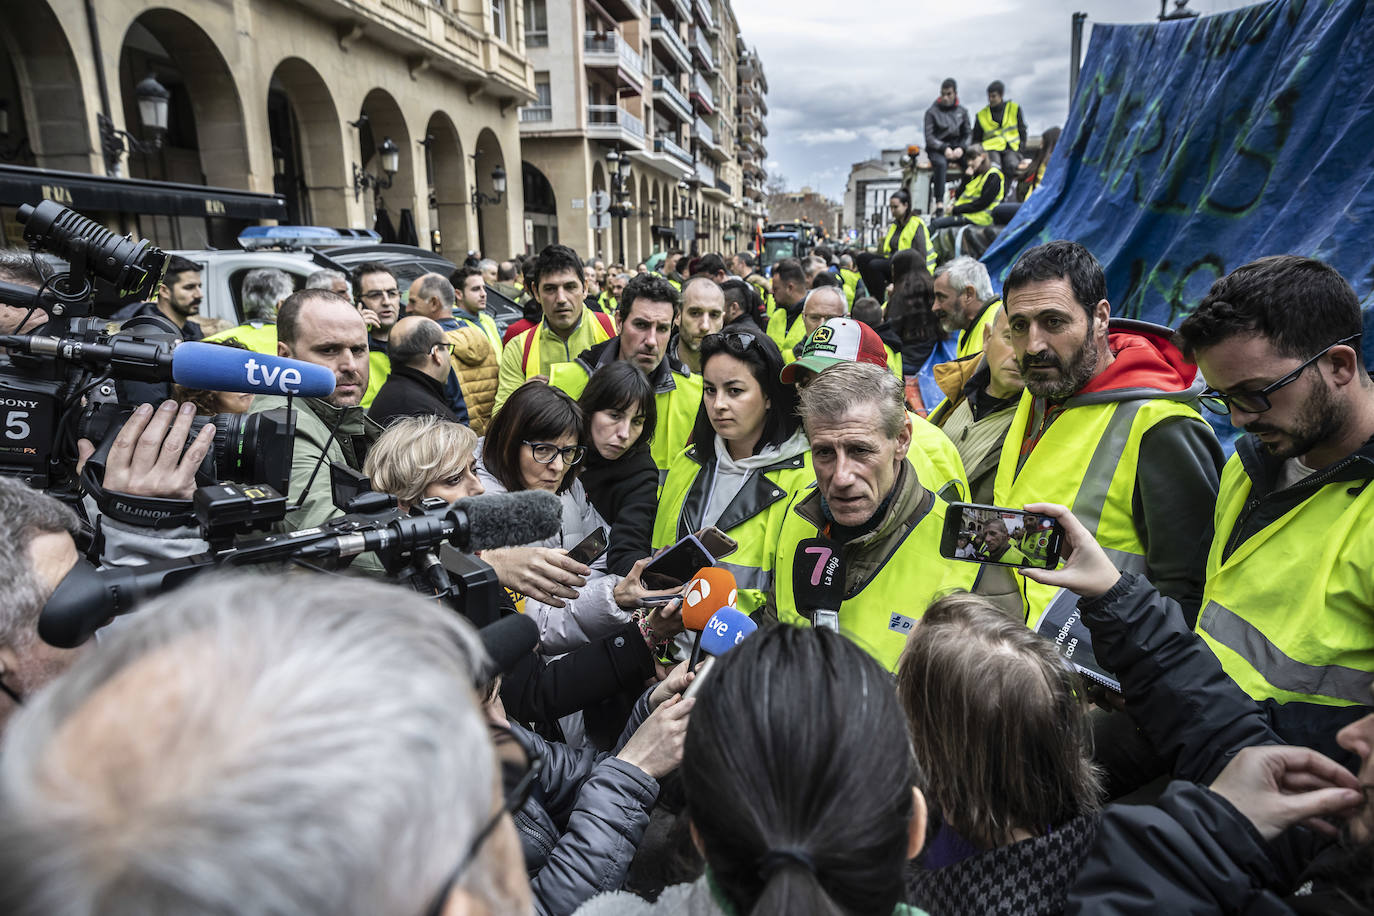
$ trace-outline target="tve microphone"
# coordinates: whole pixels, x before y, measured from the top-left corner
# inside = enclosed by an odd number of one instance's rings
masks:
[[[733,575],[727,570],[716,567],[702,567],[689,582],[683,598],[682,615],[683,624],[686,629],[695,631],[696,635],[689,661],[689,668],[694,668],[699,657],[703,629],[716,611],[724,607],[734,607],[737,599],[737,584]]]
[[[845,571],[841,545],[830,538],[806,538],[799,543],[795,554],[792,575],[794,601],[798,612],[815,626],[838,631],[838,611],[845,597]]]
[[[562,502],[555,494],[540,489],[520,492],[491,494],[460,499],[443,508],[392,520],[385,525],[333,536],[302,547],[299,554],[302,558],[321,557],[350,557],[364,552],[409,551],[429,549],[446,542],[460,550],[469,552],[500,547],[524,545],[551,537],[560,530],[562,522]]]
[[[684,699],[695,696],[716,659],[734,648],[748,636],[757,630],[757,625],[746,615],[732,607],[724,607],[712,615],[701,635],[700,649],[709,656],[698,667],[694,668],[695,677],[684,693]]]
[[[335,384],[334,372],[326,367],[303,361],[267,355],[214,344],[191,341],[179,344],[172,351],[171,364],[173,381],[187,388],[272,395],[292,395],[300,397],[325,397],[333,392]]]
[[[719,657],[735,647],[745,638],[757,630],[757,625],[746,615],[733,607],[723,607],[712,615],[702,632],[701,648],[703,652],[714,657]]]

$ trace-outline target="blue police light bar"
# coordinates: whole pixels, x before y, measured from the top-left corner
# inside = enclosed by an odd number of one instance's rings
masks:
[[[368,229],[335,228],[318,226],[252,226],[244,229],[236,239],[243,250],[275,249],[294,250],[309,247],[325,247],[356,243],[377,243],[381,241],[380,235],[375,231]]]

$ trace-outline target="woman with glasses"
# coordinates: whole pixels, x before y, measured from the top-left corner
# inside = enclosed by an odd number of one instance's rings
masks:
[[[889,673],[853,642],[828,629],[779,626],[760,630],[713,663],[692,708],[680,771],[693,844],[705,859],[705,874],[693,883],[670,886],[652,904],[625,892],[598,897],[577,911],[578,916],[746,916],[752,914],[799,916],[917,916],[922,912],[904,904],[903,870],[923,846],[926,812],[919,770]]]
[[[544,489],[559,495],[563,505],[563,523],[560,533],[533,546],[569,550],[599,528],[610,529],[590,501],[577,475],[587,450],[583,443],[585,425],[581,407],[564,392],[536,380],[517,388],[493,420],[481,445],[478,473],[488,493]],[[523,611],[540,625],[541,651],[548,656],[563,653],[600,637],[638,617],[647,636],[652,628],[657,641],[664,641],[680,628],[680,618],[670,612],[645,615],[639,603],[646,596],[670,593],[645,591],[638,576],[648,557],[638,561],[625,577],[608,573],[604,554],[588,563],[584,586],[561,607],[522,597]]]
[[[578,401],[586,418],[584,469],[580,478],[593,505],[610,526],[607,566],[611,572],[627,575],[634,563],[650,553],[650,540],[657,503],[658,471],[648,449],[658,419],[654,387],[644,372],[631,362],[617,361],[594,372]]]
[[[765,333],[740,327],[704,337],[701,347],[703,398],[689,446],[671,462],[662,491],[652,539],[654,549],[670,546],[684,536],[713,525],[738,542],[738,549],[719,565],[733,572],[739,589],[737,609],[749,614],[761,607],[772,580],[770,539],[777,534],[789,495],[814,481],[809,445],[796,412],[796,389],[779,381],[784,360],[776,344]]]

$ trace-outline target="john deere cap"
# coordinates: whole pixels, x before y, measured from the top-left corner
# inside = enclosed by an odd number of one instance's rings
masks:
[[[806,368],[818,373],[831,366],[841,362],[863,362],[886,368],[888,364],[887,353],[879,335],[866,324],[847,318],[829,318],[803,341],[801,352],[797,359],[783,368],[780,377],[784,384],[794,384],[796,367]]]

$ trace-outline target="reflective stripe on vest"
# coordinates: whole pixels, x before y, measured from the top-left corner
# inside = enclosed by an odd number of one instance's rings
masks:
[[[973,177],[967,181],[955,204],[957,206],[974,202],[978,199],[986,182],[995,173],[1002,178],[1002,172],[993,166],[981,174]],[[988,206],[982,210],[966,212],[960,214],[971,223],[977,225],[987,226],[992,224],[992,210],[1001,202],[1000,195]],[[1003,176],[1002,183],[1005,190],[1005,180]]]
[[[1140,443],[1146,432],[1159,422],[1179,416],[1203,423],[1197,411],[1185,403],[1164,399],[1138,399],[1070,406],[1055,419],[1018,470],[1020,450],[1035,399],[1028,390],[1022,396],[1003,445],[994,486],[994,501],[997,505],[1018,507],[1031,502],[1052,502],[1067,506],[1122,569],[1144,572],[1146,552],[1134,525],[1133,502]],[[1058,590],[1023,578],[1023,606],[1028,624],[1035,625]]]
[[[1004,112],[1000,125],[992,119],[991,106],[986,106],[978,112],[977,119],[983,135],[982,145],[985,151],[998,151],[1008,148],[1020,150],[1020,138],[1017,118],[1019,107],[1017,103],[1009,101],[1004,104]]]
[[[1374,486],[1347,479],[1325,485],[1277,519],[1244,539],[1223,561],[1222,555],[1251,496],[1251,482],[1238,455],[1231,458],[1223,472],[1215,519],[1215,537],[1208,557],[1203,603],[1197,629],[1236,684],[1254,699],[1338,706],[1369,703],[1374,669],[1374,581],[1368,571],[1374,567]]]
[[[1308,664],[1291,658],[1248,621],[1215,601],[1207,601],[1199,618],[1199,628],[1205,631],[1209,642],[1227,647],[1250,663],[1269,685],[1292,694],[1340,699],[1355,705],[1367,705],[1371,699],[1370,688],[1374,678],[1371,672],[1335,664],[1321,666]]]
[[[886,558],[867,580],[854,583],[838,610],[840,631],[891,671],[895,671],[908,636],[933,599],[950,591],[972,589],[980,570],[976,564],[945,559],[938,553],[947,504],[934,498],[925,512],[890,549]],[[789,504],[779,537],[774,572],[774,595],[780,623],[805,626],[807,622],[797,610],[791,583],[800,540],[818,535],[816,527],[794,509],[812,490],[798,491]]]

